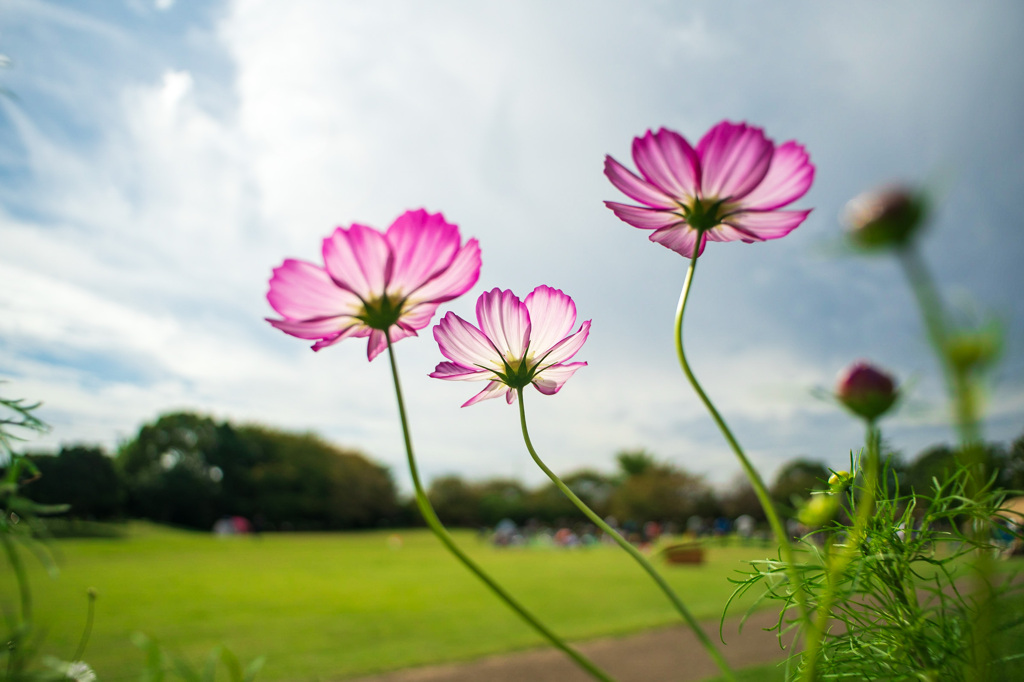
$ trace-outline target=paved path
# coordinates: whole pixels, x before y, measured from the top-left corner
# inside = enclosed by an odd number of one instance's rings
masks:
[[[578,648],[620,682],[686,682],[702,680],[718,674],[718,670],[690,630],[682,625],[623,637],[598,639],[580,643]],[[549,648],[493,656],[468,662],[407,669],[385,674],[355,679],[348,682],[593,682],[590,678],[559,650]],[[774,632],[765,632],[762,628],[772,626],[778,613],[761,612],[753,615],[746,623],[741,633],[737,632],[739,618],[727,620],[724,631],[726,642],[721,648],[729,663],[737,668],[784,659]],[[717,639],[718,621],[703,623],[709,635]]]

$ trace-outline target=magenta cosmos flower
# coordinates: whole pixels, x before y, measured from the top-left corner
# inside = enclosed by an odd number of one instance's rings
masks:
[[[463,294],[477,282],[481,263],[478,242],[473,238],[463,245],[457,226],[446,222],[442,215],[419,210],[403,213],[384,233],[360,224],[339,228],[323,241],[322,252],[325,267],[290,258],[273,271],[267,298],[270,304],[283,319],[266,319],[275,327],[298,338],[318,340],[311,348],[319,350],[350,337],[368,337],[368,359],[373,360],[387,345],[386,331],[392,342],[412,335],[429,324],[439,304]]]
[[[557,289],[542,285],[533,290],[522,303],[514,293],[496,288],[481,295],[477,302],[476,311],[479,327],[473,325],[451,312],[447,313],[434,328],[433,333],[443,355],[452,362],[440,362],[430,376],[439,379],[466,381],[490,380],[485,389],[465,403],[463,407],[506,393],[507,402],[512,404],[517,390],[531,383],[543,394],[550,395],[559,391],[562,386],[585,362],[565,363],[578,352],[587,338],[591,323],[586,320],[575,333],[569,334],[576,320],[576,309],[572,298]]]
[[[778,147],[757,127],[723,121],[711,129],[700,141],[695,149],[678,133],[663,128],[656,133],[650,132],[633,140],[632,155],[641,176],[636,175],[611,157],[606,157],[605,174],[617,188],[643,206],[605,202],[619,218],[635,227],[654,231],[650,239],[687,257],[701,254],[707,240],[722,242],[740,240],[748,243],[783,237],[797,227],[809,214],[810,210],[778,210],[805,195],[812,183],[815,171],[803,146],[792,140]]]

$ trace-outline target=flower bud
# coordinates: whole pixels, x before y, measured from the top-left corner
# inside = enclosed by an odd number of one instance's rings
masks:
[[[1002,349],[1002,335],[1000,326],[993,324],[985,328],[974,330],[964,330],[953,332],[946,341],[946,352],[953,366],[964,372],[984,369],[992,365],[998,358]]]
[[[922,196],[914,193],[906,187],[894,185],[862,194],[850,201],[845,208],[843,218],[849,230],[850,239],[856,246],[870,250],[905,246],[923,223],[925,212],[925,202]]]
[[[836,390],[836,396],[841,403],[854,413],[868,420],[874,420],[890,409],[898,396],[893,379],[887,374],[864,361],[860,361],[852,365],[840,374]]]
[[[813,527],[819,527],[832,520],[839,508],[839,499],[831,493],[814,494],[802,505],[797,514],[797,519],[806,526]]]
[[[846,489],[852,483],[852,477],[850,473],[844,470],[845,471],[837,471],[832,473],[828,480],[828,485],[831,492],[840,492]]]

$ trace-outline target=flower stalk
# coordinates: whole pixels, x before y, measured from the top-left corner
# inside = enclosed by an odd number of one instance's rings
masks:
[[[830,551],[826,573],[826,587],[807,630],[806,645],[803,657],[804,666],[801,678],[804,682],[814,682],[819,653],[826,637],[833,604],[836,598],[838,583],[859,550],[865,537],[868,523],[875,511],[875,501],[880,463],[880,448],[881,434],[872,420],[868,420],[865,447],[866,466],[862,467],[863,474],[861,498],[857,501],[854,525],[840,551],[833,556]]]
[[[428,527],[448,550],[486,585],[497,597],[503,601],[530,626],[557,648],[564,652],[578,665],[595,679],[607,682],[614,682],[613,678],[582,654],[569,645],[540,621],[494,580],[456,544],[436,514],[422,485],[413,451],[410,433],[390,334],[386,334],[387,347],[396,396],[409,469],[414,488],[416,503]]]
[[[698,243],[691,257],[678,304],[675,323],[675,339],[678,358],[683,371],[694,390],[738,459],[759,500],[778,543],[783,562],[787,567],[787,575],[790,582],[793,596],[798,606],[803,622],[807,624],[810,620],[806,599],[800,578],[794,560],[788,536],[762,479],[745,454],[742,448],[724,420],[697,380],[687,360],[683,340],[683,324],[685,311],[700,252],[700,243],[705,235],[700,235],[697,239]]]
[[[525,444],[533,460],[563,494],[594,524],[610,537],[640,565],[656,583],[685,621],[728,680],[735,682],[736,677],[721,653],[708,636],[681,599],[666,581],[654,568],[642,553],[606,522],[578,497],[542,460],[537,453],[530,438],[526,420],[524,399],[522,388],[517,388],[521,427]]]

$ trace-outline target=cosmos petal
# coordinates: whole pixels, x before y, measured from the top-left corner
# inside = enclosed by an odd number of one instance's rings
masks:
[[[354,223],[349,229],[338,227],[331,236],[324,240],[322,251],[326,270],[336,284],[340,287],[353,292],[365,301],[382,296],[384,292],[391,261],[390,249],[383,235],[372,228]]]
[[[651,234],[649,239],[675,251],[687,258],[692,258],[697,239],[697,231],[683,223],[677,226],[672,226],[660,229]],[[707,240],[706,238],[701,240],[698,256],[702,253]]]
[[[525,299],[524,304],[528,311],[531,323],[530,351],[536,355],[544,354],[569,333],[576,319],[576,308],[573,299],[560,290],[542,285],[534,289]]]
[[[726,223],[752,236],[757,241],[780,238],[788,234],[802,223],[811,211],[807,210],[783,211],[777,210],[766,212],[742,212],[731,215],[724,219]]]
[[[288,258],[280,267],[273,269],[273,275],[269,282],[268,301],[274,310],[286,318],[320,318],[356,314],[360,308],[360,300],[350,292],[338,287],[323,268],[311,263]]]
[[[530,319],[528,311],[512,291],[495,289],[481,295],[477,302],[476,311],[481,330],[503,357],[510,358],[521,358],[525,354],[530,336]]]
[[[700,185],[704,197],[736,200],[744,197],[760,184],[768,172],[772,159],[774,146],[760,128],[723,121],[710,130],[699,142],[697,150],[700,160],[702,175]]]
[[[811,186],[815,173],[815,168],[803,146],[790,140],[775,150],[767,173],[759,185],[743,198],[741,205],[744,210],[770,211],[789,204],[803,196]]]
[[[493,378],[495,373],[482,369],[468,368],[452,362],[441,362],[436,366],[434,371],[428,375],[432,378],[466,381],[472,381],[479,380],[483,378]]]
[[[500,354],[490,339],[477,328],[454,313],[448,312],[433,329],[433,335],[442,354],[453,362],[469,369],[485,368],[491,370],[504,371],[504,366]]]
[[[699,194],[700,163],[697,153],[683,137],[674,131],[663,128],[656,133],[649,131],[641,138],[635,138],[632,147],[632,154],[635,162],[642,175],[652,184],[677,201],[684,203]]]
[[[576,333],[564,338],[552,347],[550,351],[546,353],[540,367],[544,368],[553,365],[559,364],[573,357],[582,347],[588,337],[591,324],[590,320],[584,322]]]
[[[534,379],[533,383],[537,390],[546,395],[552,395],[558,392],[563,385],[568,381],[579,368],[587,365],[586,361],[561,365],[554,365],[545,369]]]
[[[633,199],[653,208],[676,208],[676,202],[668,195],[658,188],[631,172],[610,156],[606,156],[604,172],[613,185],[625,194]]]
[[[498,381],[491,381],[484,389],[462,405],[462,407],[466,407],[488,399],[495,398],[508,391],[507,387],[502,383]]]
[[[641,229],[658,229],[686,223],[684,217],[673,211],[647,208],[606,201],[605,205],[612,210],[621,220]]]
[[[462,295],[475,285],[479,277],[481,265],[480,248],[477,239],[470,239],[456,254],[446,269],[414,291],[409,295],[408,300],[412,304],[426,300],[442,303]]]
[[[459,249],[460,239],[457,227],[446,222],[441,214],[430,214],[421,209],[416,211],[408,211],[395,220],[385,235],[393,256],[392,270],[387,286],[389,293],[397,293],[404,296],[416,290],[448,268]]]

